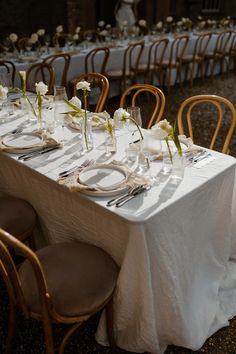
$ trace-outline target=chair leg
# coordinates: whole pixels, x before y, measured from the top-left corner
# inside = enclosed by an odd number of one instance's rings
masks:
[[[114,327],[113,329],[114,324],[113,307],[113,298],[111,298],[111,299],[106,306],[106,319],[107,331],[109,343],[111,348],[115,348],[116,346],[114,334]]]
[[[68,340],[75,331],[81,324],[82,323],[78,323],[74,325],[73,325],[63,338],[63,339],[60,345],[59,349],[58,354],[63,354],[64,352],[65,346]]]
[[[6,354],[8,354],[13,353],[14,341],[15,336],[16,332],[16,306],[10,301],[9,307],[10,305],[9,311],[8,328],[8,332],[6,344]]]
[[[45,318],[45,316],[44,314],[43,325],[44,335],[46,347],[46,354],[54,354],[54,348],[53,335],[51,322],[50,322],[49,318]]]

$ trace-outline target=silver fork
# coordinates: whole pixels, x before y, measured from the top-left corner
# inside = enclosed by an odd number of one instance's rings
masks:
[[[91,165],[96,161],[92,159],[91,160],[87,159],[80,165],[79,166],[75,166],[67,170],[60,172],[58,175],[59,178],[63,178],[68,176],[77,170],[82,170],[82,169]]]

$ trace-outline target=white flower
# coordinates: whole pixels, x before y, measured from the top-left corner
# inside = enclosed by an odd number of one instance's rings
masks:
[[[90,87],[90,83],[86,81],[81,81],[76,84],[76,89],[78,90],[82,89],[81,90],[91,91]]]
[[[152,126],[151,131],[156,138],[160,140],[165,138],[171,133],[172,129],[172,127],[166,119],[162,120],[156,124]]]
[[[63,27],[64,26],[60,25],[56,27],[56,33],[58,33],[58,34],[63,32]]]
[[[13,43],[17,42],[18,38],[17,34],[13,33],[12,32],[9,36],[9,38]]]
[[[48,92],[48,86],[41,81],[39,83],[35,83],[36,91],[37,94],[44,95]]]
[[[70,103],[77,107],[81,109],[82,105],[81,101],[78,97],[74,96],[69,100]]]
[[[7,99],[8,88],[1,85],[0,86],[0,100],[4,100]]]
[[[105,24],[105,22],[103,21],[99,21],[98,24],[99,27],[103,27]]]
[[[22,80],[25,81],[26,79],[26,71],[19,71],[19,74]]]
[[[128,21],[126,20],[125,20],[121,22],[121,24],[124,28],[125,27],[128,25]]]
[[[164,22],[160,21],[156,24],[156,28],[159,29],[161,29],[163,27],[163,23]]]
[[[105,36],[104,37],[108,35],[108,31],[107,30],[103,30],[99,33],[101,36]]]
[[[76,32],[73,36],[73,40],[78,40],[79,38],[78,32],[77,34]]]
[[[197,17],[198,21],[202,21],[202,16],[198,15],[200,16]]]
[[[111,24],[108,24],[104,27],[108,30],[111,28]]]
[[[31,34],[31,37],[29,38],[29,42],[33,44],[34,44],[38,41],[38,37],[37,33],[35,33]]]
[[[39,37],[40,36],[44,36],[45,34],[45,29],[38,29],[37,33]]]
[[[166,18],[166,22],[171,23],[173,21],[173,17],[172,16],[169,16]]]
[[[124,121],[128,119],[130,115],[125,109],[121,108],[117,109],[114,113],[113,120],[114,118],[114,123],[115,127],[120,128],[122,128],[123,124]]]
[[[177,21],[177,23],[176,23],[178,27],[181,27],[182,25],[182,21]]]
[[[147,24],[146,20],[142,19],[141,18],[138,22],[138,24],[142,27],[146,27]]]
[[[80,32],[81,28],[80,26],[77,26],[75,30],[75,33],[79,34],[78,33]]]

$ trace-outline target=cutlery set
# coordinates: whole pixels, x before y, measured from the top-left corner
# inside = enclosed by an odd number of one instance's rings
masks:
[[[119,198],[114,198],[108,201],[106,205],[107,206],[109,207],[115,205],[116,207],[120,207],[130,200],[134,198],[138,195],[145,191],[146,191],[151,188],[143,185],[141,185],[134,188],[132,188],[127,192],[123,195],[118,197]]]
[[[95,161],[94,159],[88,160],[90,159],[86,159],[81,165],[77,166],[75,166],[67,170],[63,171],[58,174],[58,178],[60,178],[58,179],[66,177],[70,175],[76,171],[80,171],[84,169],[84,168],[92,165],[96,162]]]
[[[187,158],[189,162],[194,164],[212,155],[211,154],[210,152],[209,154],[207,150],[203,150],[201,151],[196,154],[189,154],[187,157]]]
[[[18,159],[19,160],[27,161],[33,158],[41,155],[52,151],[58,149],[58,146],[52,146],[50,147],[46,147],[42,148],[44,149],[38,150],[24,154],[19,156]]]

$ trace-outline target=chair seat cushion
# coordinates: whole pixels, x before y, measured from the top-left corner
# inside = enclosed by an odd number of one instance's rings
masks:
[[[50,245],[37,251],[36,253],[42,265],[47,283],[49,293],[56,311],[63,316],[76,316],[90,313],[97,310],[112,294],[115,287],[118,274],[118,268],[114,261],[106,252],[99,248],[85,243],[77,242],[67,242]],[[27,259],[21,266],[19,273],[26,302],[31,310],[36,313],[40,313],[40,305],[36,281],[30,262]]]
[[[22,199],[10,196],[5,196],[0,198],[0,227],[14,236],[22,240],[23,240],[25,235],[33,230],[36,220],[36,213],[32,206],[26,201]]]

